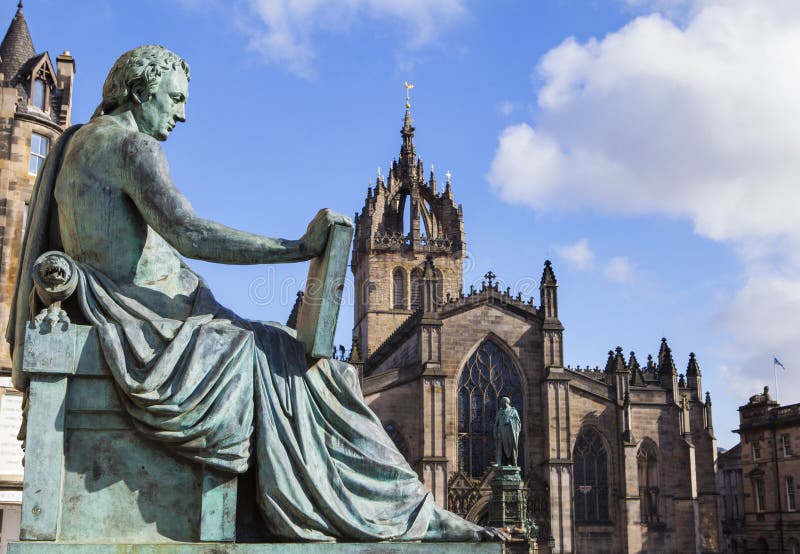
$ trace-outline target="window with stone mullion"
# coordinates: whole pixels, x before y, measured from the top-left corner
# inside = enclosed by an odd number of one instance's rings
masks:
[[[641,516],[642,523],[656,523],[660,521],[659,504],[658,458],[655,445],[646,440],[641,446],[637,456],[640,498]]]
[[[607,453],[598,435],[593,430],[585,430],[578,436],[573,452],[573,471],[575,518],[576,523],[604,523],[609,520],[608,499]]]
[[[495,445],[493,433],[494,420],[500,398],[507,395],[511,400],[511,404],[523,415],[522,403],[523,393],[519,373],[507,353],[490,339],[482,343],[469,359],[462,370],[459,380],[458,397],[458,457],[460,470],[470,477],[477,479],[483,475],[495,459]],[[523,467],[522,441],[520,439],[519,452],[519,465]]]

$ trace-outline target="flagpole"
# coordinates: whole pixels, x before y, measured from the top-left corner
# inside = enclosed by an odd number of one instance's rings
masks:
[[[774,363],[773,366],[774,371],[775,391],[775,399],[779,404],[779,393],[778,389],[777,370],[777,364]]]

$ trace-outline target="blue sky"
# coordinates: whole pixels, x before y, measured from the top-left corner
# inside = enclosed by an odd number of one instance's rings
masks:
[[[193,68],[187,119],[165,144],[174,178],[201,215],[256,233],[296,239],[319,207],[327,207],[351,215],[361,208],[369,182],[399,154],[405,81],[411,81],[417,148],[428,170],[433,162],[439,183],[450,170],[456,199],[463,204],[468,246],[466,283],[478,282],[490,268],[512,289],[535,295],[544,260],[552,258],[559,281],[560,315],[565,327],[565,363],[603,366],[608,350],[619,345],[644,361],[666,335],[682,372],[692,350],[701,364],[704,388],[711,391],[719,445],[729,447],[736,443],[737,407],[773,380],[773,353],[787,366],[779,374],[781,403],[800,402],[800,293],[799,142],[800,106],[800,6],[790,0],[555,0],[479,2],[475,0],[318,0],[148,1],[74,0],[66,16],[62,0],[27,1],[24,10],[37,51],[72,51],[77,64],[73,121],[84,122],[96,106],[106,72],[121,53],[139,44],[160,43],[184,56]],[[192,262],[210,282],[220,300],[248,317],[284,321],[307,269],[304,265],[235,268]],[[346,305],[339,324],[338,341],[349,345],[352,311]],[[11,21],[16,2],[7,1],[0,20]]]

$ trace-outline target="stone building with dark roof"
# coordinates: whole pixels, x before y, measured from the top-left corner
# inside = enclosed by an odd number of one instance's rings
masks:
[[[521,415],[520,463],[526,488],[528,517],[539,526],[539,551],[557,553],[720,552],[720,538],[715,469],[717,451],[712,422],[710,395],[702,390],[700,366],[692,353],[685,374],[679,376],[667,339],[662,339],[658,356],[641,365],[632,351],[626,358],[620,347],[610,352],[605,367],[571,367],[564,365],[564,330],[558,311],[558,284],[552,263],[544,262],[538,298],[527,298],[503,285],[490,270],[479,287],[464,288],[462,265],[466,251],[464,210],[455,200],[457,188],[448,177],[441,191],[432,169],[427,177],[413,143],[415,129],[408,108],[401,129],[402,144],[399,157],[368,191],[363,209],[357,214],[352,263],[356,300],[351,361],[362,368],[364,395],[394,441],[431,490],[438,503],[474,521],[487,522],[495,451],[492,427],[500,397],[508,396]]]
[[[71,123],[72,96],[75,62],[69,52],[64,52],[53,61],[47,52],[36,52],[20,1],[0,46],[0,333],[4,337],[15,283],[29,200],[36,175],[52,144]],[[17,539],[19,528],[22,476],[22,452],[20,443],[16,438],[21,419],[22,396],[10,386],[11,363],[7,342],[0,339],[0,519],[0,554],[4,553],[6,542]]]

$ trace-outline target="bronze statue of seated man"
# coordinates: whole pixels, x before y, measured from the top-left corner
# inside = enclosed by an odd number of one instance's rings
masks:
[[[32,263],[45,250],[61,250],[74,260],[77,273],[75,293],[82,315],[97,331],[101,349],[124,406],[138,432],[180,456],[226,472],[242,473],[254,465],[258,483],[257,501],[268,535],[282,540],[411,540],[476,541],[496,536],[493,532],[468,522],[439,507],[364,402],[353,367],[341,361],[320,359],[309,369],[305,350],[290,328],[243,319],[218,303],[200,276],[186,266],[185,257],[227,264],[263,264],[307,260],[323,253],[331,224],[352,225],[348,218],[325,209],[319,212],[298,240],[275,239],[244,232],[198,216],[171,179],[162,142],[184,118],[190,76],[187,62],[159,46],[143,46],[125,53],[113,66],[104,84],[102,102],[89,123],[68,129],[51,152],[35,185],[9,336],[15,356],[15,385],[24,389],[24,377],[18,370],[28,312]]]

